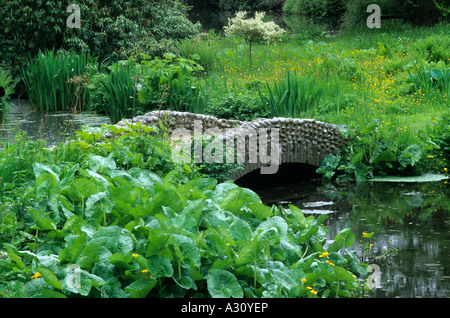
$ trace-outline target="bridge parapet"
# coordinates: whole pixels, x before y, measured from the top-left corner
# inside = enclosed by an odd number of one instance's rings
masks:
[[[337,126],[312,119],[288,118],[262,118],[247,122],[243,121],[219,119],[213,116],[183,112],[161,110],[163,111],[153,111],[135,118],[117,123],[118,126],[125,126],[132,122],[138,122],[150,126],[157,126],[161,120],[169,133],[183,129],[191,134],[187,137],[192,137],[194,133],[219,136],[220,140],[233,148],[237,154],[245,147],[245,158],[237,162],[244,163],[244,169],[232,175],[232,179],[237,179],[252,171],[269,165],[267,160],[261,160],[263,153],[267,156],[273,155],[273,148],[269,147],[270,143],[276,142],[279,147],[279,164],[288,163],[303,163],[318,166],[328,154],[336,152],[341,148],[343,140]],[[261,145],[267,139],[268,145]]]

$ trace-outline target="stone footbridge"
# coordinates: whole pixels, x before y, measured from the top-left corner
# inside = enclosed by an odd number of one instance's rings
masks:
[[[276,173],[278,166],[284,163],[300,163],[318,166],[328,154],[336,152],[341,147],[343,140],[336,125],[317,121],[313,119],[284,118],[258,119],[249,122],[234,120],[219,119],[213,116],[183,112],[161,110],[163,111],[153,111],[143,115],[117,123],[116,126],[125,126],[129,124],[139,122],[148,126],[158,126],[161,122],[171,135],[172,141],[177,140],[192,141],[191,137],[200,134],[204,137],[216,136],[216,142],[220,141],[227,146],[226,150],[232,148],[237,155],[230,157],[235,162],[244,163],[244,169],[233,174],[231,178],[235,180],[257,169],[261,169],[261,173],[266,174]]]

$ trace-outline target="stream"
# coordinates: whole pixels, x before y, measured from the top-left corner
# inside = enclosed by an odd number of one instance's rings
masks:
[[[358,255],[362,256],[363,232],[374,233],[371,239],[373,245],[366,261],[372,267],[375,287],[368,297],[385,298],[450,298],[450,195],[447,181],[411,183],[402,182],[368,182],[357,185],[351,184],[322,183],[314,173],[315,167],[301,167],[292,167],[278,174],[278,182],[259,180],[254,176],[250,178],[251,182],[236,180],[237,185],[246,186],[258,193],[265,204],[296,205],[306,214],[329,214],[324,225],[328,228],[328,238],[330,242],[340,230],[350,226],[356,238],[351,249],[356,249]],[[50,145],[68,137],[83,125],[98,126],[104,123],[110,124],[110,120],[105,116],[85,112],[75,115],[65,112],[43,114],[33,111],[26,101],[13,100],[14,106],[7,116],[7,120],[0,128],[1,139],[13,139],[15,131],[19,129],[25,131],[30,139],[44,138]]]
[[[357,255],[362,256],[362,247],[370,242],[363,238],[363,232],[369,233],[374,232],[371,241],[373,246],[364,261],[372,267],[373,289],[367,297],[386,298],[450,298],[450,196],[448,184],[443,181],[438,182],[404,183],[368,182],[357,185],[353,184],[324,184],[319,180],[306,180],[301,182],[279,185],[274,187],[253,189],[258,193],[265,204],[280,204],[286,207],[290,204],[297,206],[307,215],[327,214],[329,217],[324,224],[328,229],[328,245],[342,229],[350,227],[356,238],[354,243],[350,249],[357,251]]]
[[[41,139],[45,140],[50,145],[66,140],[84,125],[88,125],[94,127],[98,127],[104,124],[111,124],[110,119],[106,116],[87,111],[82,112],[75,115],[73,113],[64,111],[56,112],[43,113],[33,110],[28,100],[13,99],[10,102],[14,105],[6,116],[6,120],[2,123],[0,121],[0,140],[13,140],[18,129],[24,132],[31,140]]]

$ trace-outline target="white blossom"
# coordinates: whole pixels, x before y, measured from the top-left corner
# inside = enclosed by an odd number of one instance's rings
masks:
[[[262,12],[256,12],[254,18],[245,19],[247,12],[245,11],[239,11],[234,18],[229,19],[228,24],[224,29],[225,35],[228,36],[236,36],[244,38],[248,42],[258,42],[262,41],[267,43],[275,41],[285,34],[285,30],[280,27],[273,22],[264,22],[263,19],[266,13]]]

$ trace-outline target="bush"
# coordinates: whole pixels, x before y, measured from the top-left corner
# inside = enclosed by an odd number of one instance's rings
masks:
[[[139,46],[139,53],[144,51],[151,55],[161,54],[169,50],[175,50],[177,39],[193,35],[198,32],[199,25],[195,26],[185,17],[187,8],[179,1],[172,0],[162,1],[154,1],[140,0],[136,1],[118,0],[113,2],[106,0],[97,1],[91,0],[81,0],[77,2],[81,11],[81,28],[66,28],[66,21],[70,14],[66,10],[71,1],[65,0],[43,1],[26,0],[14,1],[0,0],[0,35],[0,54],[3,60],[11,64],[15,74],[19,74],[21,67],[26,60],[28,54],[35,55],[41,50],[50,49],[72,49],[79,53],[88,53],[101,59],[108,58],[119,59],[134,53],[135,48]]]
[[[442,35],[433,35],[417,41],[412,45],[412,53],[415,54],[430,62],[437,62],[442,61],[447,64],[450,64],[450,35]]]
[[[403,176],[414,176],[422,174],[427,167],[425,163],[427,158],[427,154],[431,153],[440,147],[433,143],[430,137],[424,134],[418,137],[402,128],[382,128],[382,122],[378,120],[373,120],[362,127],[355,124],[350,127],[345,126],[341,126],[341,132],[346,141],[347,145],[339,154],[332,154],[326,157],[317,170],[317,173],[322,174],[324,179],[330,179],[338,173],[338,180],[355,180],[358,182],[367,180],[375,176],[384,176],[388,175]]]
[[[10,74],[9,70],[0,66],[0,90],[2,90],[0,94],[0,122],[2,122],[6,114],[11,106],[9,102],[8,101],[9,96],[14,92],[14,89],[16,85],[16,83],[13,79],[11,74]]]
[[[152,60],[150,56],[143,55],[147,59],[141,62],[144,72],[144,77],[142,81],[142,86],[139,91],[138,96],[140,103],[145,107],[149,109],[167,109],[181,111],[189,111],[194,107],[201,106],[201,100],[198,96],[200,91],[193,74],[203,71],[203,67],[192,60],[184,58],[178,58],[173,54],[165,54],[163,59],[156,58]]]
[[[306,0],[286,0],[283,6],[283,11],[290,14],[303,15],[307,16],[320,17],[325,17],[323,16],[332,17],[338,17],[345,12],[345,0],[312,0],[314,1]]]
[[[236,36],[242,38],[249,43],[249,54],[250,68],[252,65],[252,61],[251,57],[252,49],[252,43],[257,42],[265,42],[267,43],[279,40],[285,33],[285,31],[273,22],[263,22],[263,19],[266,13],[259,12],[255,13],[255,18],[243,19],[248,14],[245,11],[241,12],[237,12],[235,18],[229,19],[229,24],[224,28],[225,36]]]
[[[264,118],[268,115],[266,110],[263,106],[260,99],[258,97],[251,94],[237,94],[229,93],[215,98],[211,98],[205,112],[218,118],[248,121],[258,118]]]
[[[79,110],[86,110],[89,103],[89,92],[85,88],[91,76],[96,72],[97,66],[97,58],[92,57],[90,54],[78,55],[74,52],[56,51],[41,52],[34,58],[27,62],[22,71],[25,85],[32,107],[44,112],[51,111],[69,110],[76,107]]]
[[[444,172],[449,174],[450,164],[450,117],[447,112],[439,121],[433,121],[427,128],[427,134],[429,134],[432,140],[438,145],[439,149],[435,150],[431,159],[433,169],[436,169],[439,173],[443,173],[445,168],[448,169]]]

